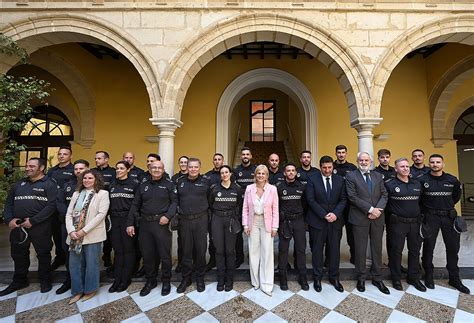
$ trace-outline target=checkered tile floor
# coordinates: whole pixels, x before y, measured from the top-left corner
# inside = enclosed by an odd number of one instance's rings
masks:
[[[110,285],[103,285],[96,297],[84,302],[80,301],[73,305],[67,305],[71,294],[56,295],[54,290],[60,286],[56,285],[50,293],[40,294],[38,284],[32,284],[28,288],[0,298],[0,322],[29,321],[68,322],[148,322],[183,321],[197,322],[240,321],[270,322],[299,321],[346,322],[355,321],[394,322],[420,322],[424,321],[447,322],[474,322],[474,295],[465,295],[448,286],[446,281],[438,281],[435,290],[429,290],[425,293],[419,292],[412,287],[404,284],[405,291],[397,291],[390,287],[391,294],[387,295],[381,294],[368,280],[365,293],[360,293],[356,290],[354,281],[342,281],[346,292],[338,293],[330,284],[323,284],[322,293],[317,293],[312,288],[308,291],[302,291],[296,282],[290,281],[288,291],[282,292],[278,285],[274,285],[273,296],[269,297],[258,290],[254,290],[249,282],[236,282],[232,292],[216,292],[216,282],[207,283],[205,292],[199,294],[192,285],[185,294],[176,294],[177,282],[173,284],[171,293],[165,297],[160,296],[160,285],[144,298],[138,295],[144,283],[133,283],[126,292],[109,294],[107,291]],[[474,280],[463,280],[465,284],[474,292]],[[390,282],[385,283],[390,286]]]

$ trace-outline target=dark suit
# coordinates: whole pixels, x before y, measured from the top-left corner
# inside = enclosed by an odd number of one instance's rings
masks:
[[[357,274],[359,280],[366,280],[366,254],[368,239],[370,235],[370,246],[372,262],[371,273],[373,281],[381,281],[382,249],[382,239],[385,221],[383,212],[379,218],[372,220],[368,218],[369,211],[371,207],[384,209],[387,203],[388,195],[384,183],[382,175],[374,171],[369,172],[372,184],[372,190],[370,193],[366,181],[359,169],[346,174],[346,182],[347,196],[351,204],[349,212],[349,221],[353,226],[355,249],[355,265]]]
[[[347,202],[345,185],[343,177],[337,176],[331,176],[332,188],[329,198],[327,197],[325,184],[321,173],[309,176],[306,191],[306,197],[309,208],[306,216],[306,220],[310,227],[312,238],[312,262],[314,279],[321,280],[323,269],[323,251],[325,243],[329,254],[329,279],[338,279],[339,275],[340,251],[340,241],[342,236],[343,218],[343,213]],[[330,211],[336,215],[337,220],[331,223],[328,222],[325,217]]]

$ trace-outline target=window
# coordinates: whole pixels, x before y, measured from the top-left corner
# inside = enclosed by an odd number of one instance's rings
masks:
[[[17,167],[22,167],[26,165],[26,161],[33,157],[40,157],[48,160],[48,167],[57,163],[57,152],[60,146],[65,146],[70,145],[70,141],[73,141],[73,131],[70,123],[66,116],[58,109],[51,106],[46,105],[34,108],[33,116],[29,121],[21,133],[13,136],[18,143],[27,146],[27,150],[20,152],[19,161]]]
[[[250,132],[251,141],[275,141],[275,101],[267,100],[254,100],[250,102],[250,121],[251,125],[250,129],[251,133]]]

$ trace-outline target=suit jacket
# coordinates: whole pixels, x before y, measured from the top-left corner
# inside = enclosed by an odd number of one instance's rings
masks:
[[[332,187],[331,194],[328,201],[325,185],[322,176],[319,172],[318,174],[314,174],[309,177],[305,193],[306,195],[306,200],[309,207],[306,216],[306,222],[312,227],[320,229],[325,228],[330,224],[338,226],[343,226],[343,215],[344,209],[347,203],[345,183],[343,177],[335,175],[331,175]],[[337,216],[337,220],[331,223],[327,222],[325,216],[331,212]]]
[[[346,175],[346,184],[347,196],[350,202],[349,221],[351,224],[363,226],[368,226],[370,222],[368,214],[371,207],[384,209],[388,200],[388,194],[384,185],[383,176],[379,173],[374,171],[370,171],[370,175],[372,183],[372,192],[369,193],[367,184],[359,169],[358,169],[351,172]],[[384,213],[375,221],[380,221],[384,222]]]
[[[279,225],[279,216],[278,199],[278,195],[276,187],[268,183],[264,187],[264,193],[262,196],[264,203],[264,214],[265,228],[267,232],[271,232],[272,229],[278,229]],[[251,230],[254,214],[254,202],[256,198],[256,190],[257,192],[256,184],[252,184],[247,187],[245,192],[242,213],[242,222],[243,226],[248,226]]]
[[[109,207],[109,194],[106,190],[101,190],[94,195],[90,203],[87,214],[84,228],[82,229],[86,234],[83,239],[83,244],[90,244],[100,242],[106,240],[106,231],[105,220]],[[72,219],[74,207],[79,196],[79,192],[75,192],[72,197],[66,215],[66,228],[68,233],[67,244],[69,244],[70,239],[69,234],[75,230]]]

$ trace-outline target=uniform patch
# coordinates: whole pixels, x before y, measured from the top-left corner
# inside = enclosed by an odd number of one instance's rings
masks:
[[[333,174],[337,174],[337,170],[335,169],[333,169]]]
[[[21,186],[24,186],[26,183],[27,182],[23,182],[22,181]]]
[[[71,187],[67,187],[66,190],[68,192],[72,191],[71,190]]]
[[[424,187],[427,188],[429,187],[429,184],[428,183],[424,183]]]
[[[146,186],[145,186],[144,190],[145,192],[149,190],[147,189],[150,187]]]
[[[111,188],[110,192],[114,192],[114,188]]]
[[[282,193],[284,194],[282,195],[287,195],[287,191],[285,190],[284,189]]]
[[[396,187],[395,190],[395,192],[398,192],[396,193],[400,192],[400,188],[398,187]]]
[[[182,189],[184,186],[184,182],[182,182],[180,186]]]
[[[242,172],[239,172],[238,176],[239,175],[240,178],[243,174],[242,173]]]
[[[300,177],[301,176],[300,173],[296,173],[298,174],[295,176]]]
[[[217,195],[219,197],[223,194],[220,192],[218,192]]]

